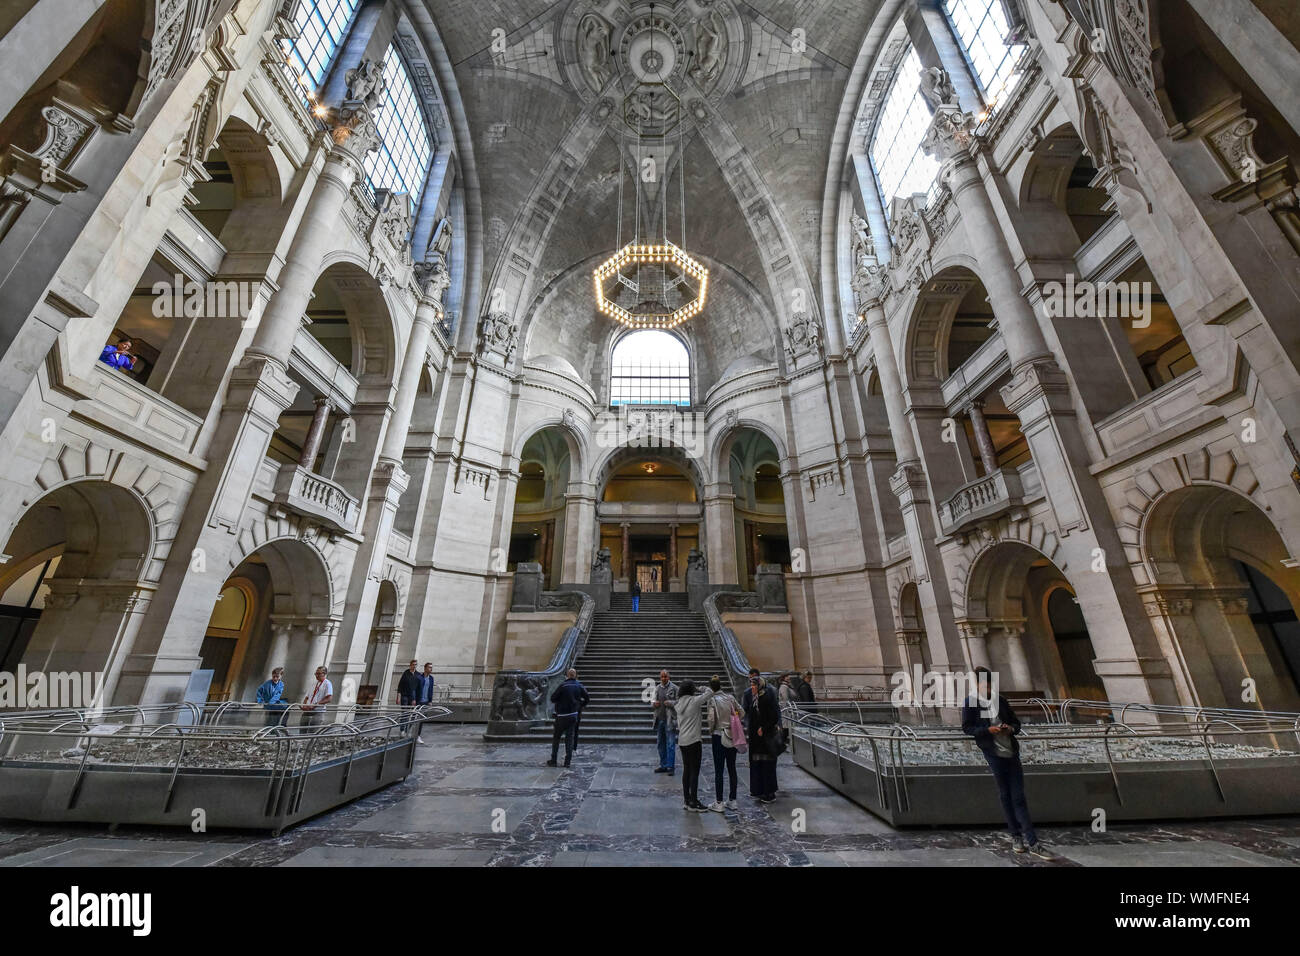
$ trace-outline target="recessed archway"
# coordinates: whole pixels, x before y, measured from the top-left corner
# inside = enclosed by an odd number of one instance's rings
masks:
[[[1001,541],[981,552],[972,565],[966,588],[966,618],[958,623],[967,637],[969,664],[987,663],[999,676],[1001,689],[1053,697],[1075,697],[1070,688],[1085,689],[1090,697],[1106,700],[1104,686],[1090,664],[1097,656],[1081,614],[1067,637],[1084,643],[1067,645],[1069,660],[1064,660],[1051,615],[1051,595],[1060,590],[1072,596],[1075,590],[1061,570],[1044,553],[1017,541]],[[1058,602],[1056,624],[1061,627],[1064,621]]]
[[[1153,503],[1142,528],[1142,554],[1152,583],[1144,589],[1158,614],[1156,620],[1177,647],[1190,694],[1202,705],[1292,711],[1300,709],[1300,627],[1295,622],[1300,600],[1300,570],[1295,569],[1279,532],[1261,509],[1235,490],[1212,484],[1195,484],[1169,492]]]

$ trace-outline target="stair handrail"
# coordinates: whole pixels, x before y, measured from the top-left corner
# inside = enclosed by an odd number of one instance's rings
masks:
[[[750,664],[733,630],[722,621],[721,615],[723,610],[742,609],[753,610],[761,607],[758,596],[750,592],[736,591],[718,591],[705,596],[702,605],[709,638],[714,650],[725,663],[732,691],[739,700],[749,685]]]
[[[492,691],[488,732],[492,733],[492,724],[499,721],[514,722],[542,722],[552,717],[551,694],[563,681],[567,671],[582,652],[589,636],[595,609],[595,601],[591,595],[576,589],[541,593],[537,610],[577,609],[576,622],[564,631],[548,665],[542,671],[504,670],[497,672]]]

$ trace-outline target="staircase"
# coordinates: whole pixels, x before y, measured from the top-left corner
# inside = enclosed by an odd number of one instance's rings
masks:
[[[660,669],[668,669],[674,684],[690,678],[702,689],[713,675],[721,676],[728,687],[725,666],[712,647],[703,615],[690,611],[685,593],[646,593],[641,596],[639,613],[633,613],[630,594],[613,593],[609,612],[596,612],[587,644],[574,666],[592,698],[581,719],[579,743],[654,743],[651,705],[643,700],[643,681],[649,677],[657,684]],[[526,739],[550,738],[550,725],[534,729]]]

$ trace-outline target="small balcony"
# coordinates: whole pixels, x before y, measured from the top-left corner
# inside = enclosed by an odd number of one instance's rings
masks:
[[[1013,469],[999,469],[961,487],[945,502],[940,505],[939,514],[941,530],[946,535],[957,533],[979,522],[996,518],[1023,505],[1025,494],[1020,473]]]
[[[334,532],[344,534],[356,533],[359,514],[359,502],[337,484],[296,464],[284,464],[279,467],[273,490],[273,501],[276,506],[314,520]]]

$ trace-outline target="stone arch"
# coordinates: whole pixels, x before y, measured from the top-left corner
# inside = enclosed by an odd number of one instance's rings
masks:
[[[1141,589],[1155,625],[1177,649],[1174,661],[1190,698],[1201,705],[1293,711],[1300,707],[1300,635],[1294,634],[1300,600],[1300,577],[1274,519],[1250,496],[1224,482],[1197,480],[1158,496],[1143,517],[1141,545],[1147,582]],[[1243,694],[1243,684],[1249,679],[1256,694]]]
[[[138,500],[149,516],[151,538],[146,549],[147,559],[140,575],[143,580],[157,581],[160,577],[174,538],[181,512],[183,493],[161,472],[124,451],[93,441],[64,443],[46,459],[39,470],[34,483],[42,496],[69,484],[89,480],[101,480],[122,489]]]
[[[38,618],[30,618],[0,650],[0,659],[25,663],[33,670],[93,673],[104,675],[95,694],[102,695],[123,661],[124,636],[136,626],[156,582],[148,580],[156,521],[145,498],[134,489],[97,476],[65,481],[49,489],[28,507],[5,541],[5,552],[13,556],[13,567],[4,577],[5,588],[34,565],[47,561],[39,574],[46,596]],[[93,701],[51,701],[52,706],[89,706]]]
[[[1068,569],[1068,564],[1057,535],[1040,522],[1027,519],[1015,521],[1003,518],[983,533],[982,538],[968,542],[949,563],[951,568],[949,577],[955,616],[961,619],[970,613],[967,602],[971,587],[972,569],[997,545],[1008,542],[1020,543],[1038,552],[1065,574]]]
[[[227,577],[248,557],[269,545],[279,546],[272,550],[284,565],[282,571],[296,582],[294,595],[284,608],[274,607],[275,613],[291,613],[321,617],[342,617],[346,589],[340,585],[345,579],[350,557],[330,539],[329,533],[304,518],[289,513],[279,517],[267,516],[253,521],[242,529],[228,559]],[[302,564],[295,564],[290,558],[295,555],[309,559]]]
[[[1267,515],[1271,511],[1260,492],[1260,485],[1244,456],[1234,449],[1212,452],[1206,447],[1169,458],[1151,465],[1133,477],[1126,485],[1116,517],[1117,532],[1123,547],[1126,561],[1132,568],[1139,587],[1156,583],[1155,569],[1148,564],[1143,547],[1146,524],[1157,501],[1171,492],[1198,484],[1216,485],[1234,491],[1248,499]]]
[[[1043,614],[1048,594],[1062,586],[1077,594],[1063,567],[1055,563],[1039,548],[1019,538],[1004,537],[983,547],[975,557],[964,580],[964,606],[957,623],[962,631],[970,664],[987,664],[1000,676],[1001,687],[1056,696],[1073,696],[1070,687],[1090,687],[1089,696],[1106,694],[1091,662],[1100,656],[1095,641],[1088,640],[1082,660],[1063,660],[1049,622]]]
[[[770,441],[775,448],[777,457],[776,463],[782,471],[786,470],[788,459],[785,445],[780,436],[771,425],[759,419],[737,416],[734,421],[725,421],[712,442],[707,460],[717,481],[724,480],[728,473],[728,462],[732,447],[737,439],[747,429],[758,432]]]
[[[603,493],[609,479],[621,466],[641,460],[661,460],[675,465],[690,479],[695,487],[697,500],[703,501],[705,496],[706,476],[697,459],[685,447],[673,444],[654,447],[635,447],[623,446],[612,449],[601,459],[593,464],[591,481],[599,498]]]
[[[525,447],[534,436],[548,429],[555,429],[563,438],[568,447],[570,460],[570,482],[577,480],[584,474],[589,463],[588,443],[585,435],[575,422],[571,422],[565,415],[549,417],[530,423],[517,437],[513,448],[512,459],[521,463]]]
[[[369,265],[355,250],[335,249],[325,257],[316,284],[318,290],[323,283],[329,283],[347,320],[352,339],[353,359],[349,370],[362,387],[385,387],[393,384],[400,359],[398,352],[399,331],[396,325],[396,313],[389,295],[392,285],[382,285],[368,270]]]
[[[925,385],[935,386],[944,380],[951,371],[947,366],[951,332],[955,318],[970,294],[974,293],[983,285],[976,271],[964,265],[951,265],[938,272],[920,288],[905,328],[901,370],[905,389]]]

